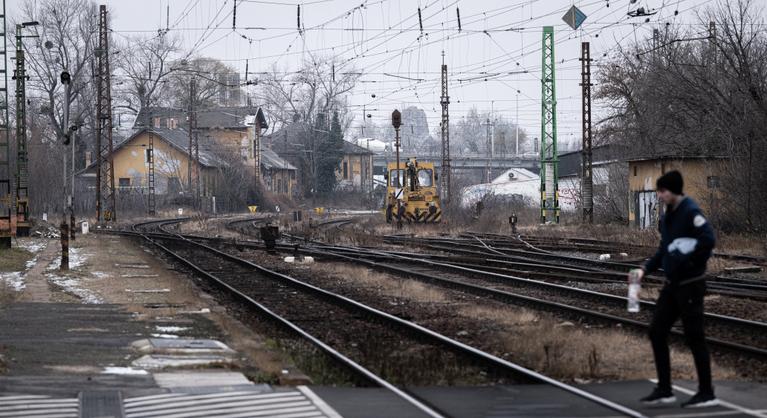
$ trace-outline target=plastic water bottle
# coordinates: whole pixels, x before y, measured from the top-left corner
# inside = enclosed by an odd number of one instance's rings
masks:
[[[628,302],[628,312],[634,313],[639,312],[640,308],[640,303],[639,296],[641,285],[640,283],[639,270],[635,269],[629,272]]]

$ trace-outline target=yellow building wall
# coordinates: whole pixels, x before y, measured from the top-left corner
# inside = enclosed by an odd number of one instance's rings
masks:
[[[715,176],[721,178],[724,168],[724,161],[715,159],[679,159],[675,160],[664,160],[630,161],[629,166],[629,209],[629,221],[633,223],[636,216],[634,208],[635,193],[643,191],[655,191],[657,178],[672,170],[677,170],[682,174],[684,182],[684,194],[696,200],[705,212],[709,210],[709,201],[718,196],[718,191],[709,187],[709,177]]]
[[[276,194],[288,196],[292,196],[296,186],[296,176],[292,170],[276,170],[269,172],[263,171],[264,179],[268,190]]]
[[[149,148],[149,133],[144,132],[136,137],[116,151],[113,156],[113,160],[115,180],[115,185],[119,190],[120,178],[130,178],[130,189],[142,187],[147,187],[148,165],[146,153]],[[178,178],[184,188],[187,183],[188,155],[173,147],[155,134],[153,142],[156,185],[159,177],[169,178],[173,177]],[[209,188],[215,184],[214,175],[214,170],[204,169],[201,172],[203,188]],[[203,190],[203,194],[208,194],[209,190]]]
[[[337,181],[353,181],[354,187],[360,187],[363,189],[368,189],[372,180],[373,166],[372,156],[368,155],[344,155],[339,167],[336,171],[336,177]],[[346,178],[344,175],[344,163],[347,167],[347,173]],[[365,166],[363,171],[363,165]]]

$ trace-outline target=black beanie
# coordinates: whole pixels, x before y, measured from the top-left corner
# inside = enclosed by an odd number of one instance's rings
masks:
[[[681,174],[678,170],[674,170],[666,173],[657,179],[656,185],[658,190],[665,189],[677,195],[683,195],[683,179]]]

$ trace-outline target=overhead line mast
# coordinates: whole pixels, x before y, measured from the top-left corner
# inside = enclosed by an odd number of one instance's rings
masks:
[[[0,248],[11,248],[12,227],[11,225],[13,202],[13,196],[11,192],[10,140],[10,129],[8,98],[7,46],[6,27],[5,0],[3,0],[0,15],[2,22],[2,36],[3,40],[1,44],[0,56],[1,60],[0,67],[2,74],[0,89],[0,99],[3,101],[0,104],[0,116],[3,118],[0,121],[0,135]]]
[[[17,144],[16,189],[15,199],[16,209],[16,236],[28,236],[30,231],[29,214],[28,163],[26,116],[26,98],[25,85],[27,78],[25,70],[25,56],[22,41],[22,24],[16,24],[16,67],[14,75],[16,86],[16,140]]]
[[[96,216],[97,222],[106,221],[116,221],[116,202],[114,182],[112,124],[111,91],[111,77],[109,59],[108,39],[109,35],[106,5],[100,5],[99,12],[99,47],[96,52],[98,65],[97,82],[97,172],[96,203]]]
[[[451,189],[451,163],[450,154],[449,131],[449,112],[448,107],[449,103],[448,86],[448,79],[447,66],[444,62],[444,50],[442,56],[443,61],[441,66],[442,82],[441,99],[440,101],[442,110],[440,127],[441,129],[441,155],[442,159],[441,166],[441,184],[442,196],[441,201],[445,203],[445,206],[449,206],[452,196]]]
[[[583,112],[582,125],[583,130],[582,143],[582,174],[581,178],[582,184],[581,191],[583,206],[583,222],[593,223],[593,174],[592,165],[593,161],[592,148],[591,91],[592,82],[590,82],[591,72],[590,46],[589,42],[582,42],[582,51],[581,55],[582,69],[582,108]]]
[[[554,30],[552,26],[545,26],[543,30],[542,43],[542,75],[541,79],[542,87],[540,163],[541,197],[541,224],[550,221],[559,223],[558,175],[557,136],[556,113],[555,68],[554,45]]]

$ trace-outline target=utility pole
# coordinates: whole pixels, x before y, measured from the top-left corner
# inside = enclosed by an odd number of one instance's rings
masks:
[[[493,124],[491,123],[490,118],[486,118],[486,143],[487,151],[486,174],[486,183],[491,183],[492,174],[493,146],[492,132],[492,128]]]
[[[400,172],[401,174],[400,165],[400,155],[399,151],[400,147],[400,134],[401,118],[401,114],[396,108],[392,114],[392,125],[395,129],[395,141],[396,163],[396,167],[395,171],[396,175],[396,179],[395,188],[404,189],[404,184],[402,184],[401,179]],[[397,200],[397,216],[399,216],[400,200],[400,196],[394,196]]]
[[[97,83],[97,165],[96,216],[97,222],[106,221],[117,221],[114,180],[112,126],[111,91],[111,79],[108,42],[109,35],[106,5],[100,5],[99,12],[99,47],[96,51],[98,64]]]
[[[583,222],[591,224],[593,221],[593,198],[592,143],[591,102],[591,84],[590,79],[591,71],[590,46],[589,42],[582,42],[581,60],[582,66],[582,108],[583,112],[582,125],[582,159],[581,188],[583,204]]]
[[[25,85],[27,78],[25,70],[25,57],[22,40],[22,29],[27,25],[21,24],[16,24],[16,67],[13,78],[16,84],[16,130],[17,152],[16,183],[16,236],[28,236],[30,231],[29,212],[28,175],[28,163],[26,115],[26,98]]]
[[[187,183],[189,192],[193,197],[193,207],[199,209],[200,207],[199,147],[197,123],[196,94],[196,77],[192,76],[190,80],[188,119],[189,119],[189,149],[187,173],[188,181]]]
[[[558,177],[557,133],[556,124],[555,59],[554,54],[554,30],[552,26],[545,26],[543,30],[542,43],[542,103],[542,108],[540,155],[541,205],[541,223],[546,223],[548,219],[559,224]]]
[[[11,224],[13,203],[13,197],[11,193],[10,143],[8,93],[8,87],[7,54],[7,37],[3,36],[0,54],[1,58],[0,67],[2,74],[0,89],[0,114],[3,118],[0,121],[0,135],[0,248],[10,248],[12,243],[12,228]],[[2,33],[6,34],[6,17],[5,0],[3,0],[0,15],[0,19],[2,22]]]
[[[519,96],[520,90],[516,90],[516,97],[515,114],[516,112],[515,121],[515,157],[519,158]]]
[[[441,155],[442,159],[441,166],[441,184],[442,196],[441,201],[445,206],[449,206],[452,198],[452,194],[450,189],[451,185],[451,168],[449,132],[449,112],[448,107],[450,102],[448,92],[447,66],[444,62],[444,51],[442,51],[441,82],[441,95],[440,102],[442,111],[440,129],[441,127]]]

